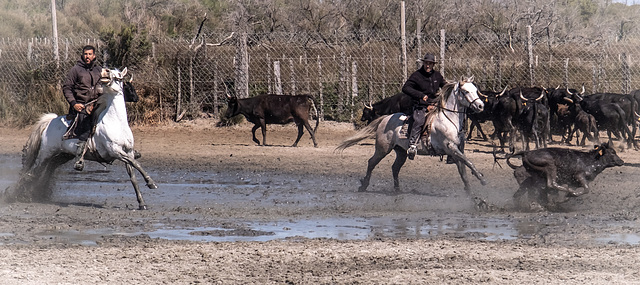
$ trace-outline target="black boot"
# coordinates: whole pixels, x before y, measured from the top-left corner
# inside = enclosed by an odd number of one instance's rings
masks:
[[[415,145],[413,144],[411,144],[408,149],[407,152],[407,157],[411,160],[413,160],[417,152],[417,149]]]
[[[77,144],[76,157],[77,159],[74,165],[74,169],[78,171],[82,171],[84,167],[84,165],[83,156],[85,151],[86,145],[86,141],[79,141]]]

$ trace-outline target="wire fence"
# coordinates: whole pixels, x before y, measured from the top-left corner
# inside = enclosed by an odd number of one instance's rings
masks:
[[[439,62],[437,67],[449,81],[472,75],[480,89],[501,90],[505,87],[529,86],[585,88],[588,93],[604,92],[627,93],[640,87],[640,37],[627,36],[623,41],[613,36],[609,39],[585,39],[569,42],[546,36],[533,36],[526,29],[512,36],[491,34],[460,35],[437,31],[432,33],[407,35],[406,58],[399,31],[384,33],[335,33],[331,35],[300,33],[243,34],[228,32],[205,32],[196,39],[154,39],[148,52],[129,58],[127,67],[134,77],[136,89],[143,99],[141,104],[130,105],[130,116],[133,122],[152,122],[206,117],[219,118],[227,96],[246,97],[264,93],[283,94],[313,94],[320,106],[321,118],[325,120],[347,121],[357,119],[364,103],[374,102],[399,92],[407,76],[419,67],[417,60],[427,52],[435,54]],[[92,44],[98,47],[99,63],[108,62],[109,52],[98,37],[79,36],[72,38],[61,38],[59,42],[59,61],[55,60],[52,41],[48,39],[0,39],[0,120],[11,114],[10,106],[21,105],[28,98],[37,100],[43,89],[58,93],[60,101],[48,105],[51,111],[66,112],[60,85],[67,72],[77,62],[82,45]]]

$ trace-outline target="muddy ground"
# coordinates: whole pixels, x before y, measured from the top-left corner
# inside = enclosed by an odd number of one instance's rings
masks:
[[[252,143],[249,124],[218,129],[212,120],[133,128],[137,148],[144,156],[139,160],[159,185],[157,190],[142,189],[150,210],[140,212],[123,165],[119,162],[105,166],[90,162],[82,173],[75,172],[69,163],[59,169],[51,201],[46,203],[16,203],[0,205],[0,276],[5,284],[189,284],[198,283],[231,284],[523,284],[640,284],[639,260],[640,152],[633,150],[618,151],[626,165],[605,170],[592,184],[591,193],[569,200],[551,211],[532,208],[525,210],[516,208],[511,198],[517,187],[510,167],[494,165],[490,142],[472,140],[466,147],[467,154],[489,181],[484,187],[475,179],[471,196],[466,194],[456,169],[435,157],[419,157],[407,163],[400,174],[402,193],[393,193],[390,167],[395,155],[390,155],[376,168],[368,193],[356,192],[373,150],[372,140],[350,148],[341,153],[333,152],[340,141],[356,132],[351,125],[322,122],[318,131],[319,148],[314,148],[307,133],[297,148],[290,147],[296,134],[292,125],[271,127],[267,135],[270,146],[260,147]],[[16,180],[20,165],[20,152],[30,130],[0,128],[0,185],[3,189]],[[486,201],[488,208],[478,209],[478,199]]]

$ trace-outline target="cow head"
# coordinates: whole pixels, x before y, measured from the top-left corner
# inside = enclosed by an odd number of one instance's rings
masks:
[[[125,101],[126,102],[138,102],[139,98],[136,91],[132,84],[133,75],[130,79],[131,80],[123,82],[123,90]]]
[[[597,160],[601,162],[605,167],[609,167],[620,166],[624,165],[624,161],[617,155],[615,150],[611,141],[600,145],[596,145],[594,151]]]
[[[369,123],[377,118],[376,114],[371,104],[370,105],[364,104],[364,107],[362,112],[361,121],[366,121]]]
[[[239,115],[238,98],[227,95],[227,109],[225,113],[225,117],[228,118],[235,117],[233,116]]]

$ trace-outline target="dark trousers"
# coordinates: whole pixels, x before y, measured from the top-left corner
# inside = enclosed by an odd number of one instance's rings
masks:
[[[91,133],[93,126],[93,120],[92,116],[82,112],[80,113],[76,112],[76,114],[77,118],[78,118],[76,127],[74,131],[75,134],[79,141],[87,141]]]
[[[417,145],[420,136],[426,119],[426,106],[419,106],[414,108],[412,119],[412,123],[410,127],[410,132],[409,141],[410,145]]]

